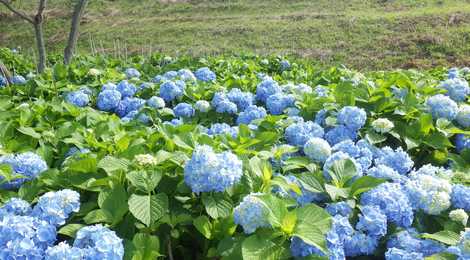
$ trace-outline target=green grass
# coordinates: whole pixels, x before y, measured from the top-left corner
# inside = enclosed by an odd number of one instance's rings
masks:
[[[359,70],[419,67],[462,65],[470,63],[470,0],[396,0],[392,1],[372,0],[253,0],[193,1],[186,3],[162,4],[155,0],[117,0],[113,1],[93,0],[89,6],[82,27],[79,48],[80,52],[104,53],[124,57],[132,53],[146,54],[159,51],[172,55],[187,54],[196,56],[226,53],[243,53],[296,55],[327,66],[342,63]],[[50,52],[60,52],[67,37],[71,7],[67,0],[50,1],[47,23],[47,46]],[[0,46],[14,47],[19,46],[33,53],[34,44],[31,26],[11,15],[4,9],[0,9]],[[28,6],[27,1],[23,0],[18,5]]]

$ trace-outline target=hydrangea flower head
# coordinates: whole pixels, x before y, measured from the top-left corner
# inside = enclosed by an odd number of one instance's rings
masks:
[[[196,79],[195,75],[190,71],[192,70],[186,69],[180,69],[177,73],[177,74],[181,80],[186,81],[195,81]]]
[[[173,110],[175,115],[176,116],[178,117],[189,118],[195,115],[195,111],[191,104],[185,103],[180,103],[176,105]]]
[[[6,183],[1,184],[0,187],[8,189],[12,189],[20,187],[24,182],[37,178],[40,174],[48,169],[46,162],[38,155],[32,152],[26,152],[21,154],[13,155],[9,155],[0,157],[0,163],[9,164],[12,168],[14,172],[23,176],[23,177],[16,179]],[[1,176],[0,180],[4,178]]]
[[[162,98],[155,96],[153,96],[147,100],[147,105],[151,107],[156,109],[160,109],[165,107],[165,102]]]
[[[448,96],[453,100],[456,102],[461,102],[465,101],[470,93],[470,88],[468,83],[465,79],[459,78],[455,77],[457,78],[450,78],[442,82],[439,86],[442,88],[447,90],[446,96]]]
[[[140,78],[141,74],[137,69],[133,68],[128,68],[125,70],[125,74],[128,79],[135,78]]]
[[[459,153],[465,149],[470,149],[470,137],[467,136],[463,134],[457,134],[455,137],[455,146],[458,153],[459,151]]]
[[[461,126],[465,128],[470,128],[470,105],[468,105],[464,104],[460,106],[456,118],[457,123]]]
[[[79,107],[83,107],[87,106],[90,100],[88,95],[81,91],[72,91],[74,92],[69,92],[66,96],[66,100],[67,102]]]
[[[198,68],[200,69],[196,70],[194,74],[197,79],[201,81],[208,82],[210,82],[216,80],[216,74],[208,68],[206,67],[202,67],[204,68]]]
[[[124,249],[122,241],[115,233],[115,232],[101,225],[95,225],[93,226],[89,226],[82,228],[77,232],[73,247],[85,250],[86,251],[87,259],[103,259],[118,260],[123,259],[124,253]]]
[[[324,134],[323,128],[317,124],[311,121],[304,122],[300,122],[289,125],[285,130],[285,134],[284,135],[288,143],[295,146],[303,147],[309,139],[315,137],[322,138]]]
[[[253,120],[255,120],[265,118],[267,115],[266,110],[262,107],[260,107],[253,105],[251,106],[250,106],[240,113],[237,119],[237,123],[238,125],[243,124],[249,125]]]
[[[108,82],[104,84],[103,84],[101,88],[101,91],[108,90],[117,90],[117,86],[114,83]]]
[[[57,226],[63,225],[70,215],[74,212],[78,212],[80,207],[80,197],[78,193],[74,191],[68,189],[64,189],[56,192],[48,192],[43,195],[39,198],[38,203],[34,207],[31,215],[47,222],[52,225]]]
[[[404,175],[408,173],[412,168],[414,164],[409,155],[400,147],[395,150],[387,146],[382,148],[378,154],[378,158],[376,158],[375,162],[377,166],[381,164],[390,167],[396,171],[400,174]]]
[[[171,80],[175,79],[178,75],[178,72],[174,71],[168,71],[164,73],[162,77],[165,80]]]
[[[219,135],[223,134],[227,134],[231,136],[233,137],[231,138],[236,138],[238,135],[238,128],[236,127],[232,127],[229,125],[225,123],[213,123],[209,129],[207,129],[207,134],[211,136]]]
[[[331,154],[331,148],[327,141],[321,138],[315,137],[311,137],[305,144],[303,148],[305,155],[315,162],[324,163],[326,160]]]
[[[348,128],[354,131],[356,131],[363,127],[365,124],[367,117],[366,113],[364,109],[352,106],[347,106],[342,108],[339,112],[337,116],[338,123],[342,124]]]
[[[355,141],[357,138],[357,132],[350,129],[342,125],[339,125],[331,129],[325,134],[325,139],[331,144],[329,145],[334,145],[341,142],[346,140],[350,140]]]
[[[227,100],[225,100],[221,102],[216,106],[216,112],[219,113],[236,114],[238,110],[236,104]]]
[[[19,75],[14,75],[11,79],[12,84],[17,85],[24,85],[26,84],[26,80],[23,76]]]
[[[461,238],[458,244],[454,246],[449,247],[447,251],[448,252],[453,254],[457,256],[457,260],[465,260],[470,259],[470,231],[466,230],[461,236]]]
[[[356,169],[356,172],[354,178],[357,178],[362,176],[363,169],[362,168],[361,164],[360,164],[353,158],[346,153],[340,151],[332,154],[328,157],[323,166],[323,175],[327,181],[331,180],[330,171],[335,163],[338,161],[345,160],[350,160],[354,165]]]
[[[356,229],[365,232],[367,235],[375,237],[380,237],[384,236],[387,232],[387,218],[385,214],[381,211],[379,207],[375,206],[365,206],[361,208],[361,213],[359,217],[359,220],[356,225]]]
[[[449,212],[449,218],[454,221],[461,223],[462,223],[463,226],[466,226],[468,221],[469,217],[465,210],[461,209],[456,209]]]
[[[20,216],[26,216],[30,214],[31,212],[31,207],[29,203],[21,199],[17,198],[11,198],[11,199],[7,201],[4,205],[0,207],[0,219],[7,215]]]
[[[385,118],[381,118],[374,120],[371,124],[374,130],[375,131],[379,133],[387,133],[391,131],[394,127],[394,126],[393,122]]]
[[[235,224],[242,225],[243,229],[246,234],[250,234],[256,231],[257,228],[264,227],[269,227],[270,225],[267,219],[267,211],[260,199],[255,196],[259,195],[255,192],[244,197],[240,203],[234,210],[234,220]]]
[[[295,99],[293,95],[286,95],[282,93],[276,93],[274,94],[269,96],[266,101],[266,106],[269,112],[274,115],[279,115],[283,113],[283,112],[286,108],[294,106]]]
[[[313,91],[318,97],[327,97],[329,94],[329,89],[323,86],[319,85],[315,87]]]
[[[388,260],[413,260],[422,259],[425,257],[421,254],[423,253],[411,252],[402,249],[396,248],[390,248],[386,251],[385,255],[385,259]]]
[[[100,92],[97,99],[97,108],[102,111],[110,112],[115,110],[118,106],[121,100],[121,95],[120,91],[107,89]]]
[[[200,112],[203,113],[208,113],[211,108],[211,106],[209,102],[205,100],[198,100],[195,104],[195,109]]]
[[[363,233],[357,232],[352,235],[353,236],[345,238],[344,247],[345,255],[352,257],[362,255],[372,255],[377,248],[379,240],[376,236],[371,236]]]
[[[81,248],[72,247],[65,242],[62,242],[57,245],[52,247],[49,247],[46,251],[46,259],[51,260],[62,260],[66,259],[75,260],[80,260],[85,259],[86,254],[87,254],[86,250],[80,249]]]
[[[181,119],[175,118],[169,121],[166,121],[162,124],[174,126],[178,126],[183,124],[183,121]]]
[[[130,83],[126,80],[124,80],[118,83],[120,84],[117,85],[117,89],[121,94],[122,98],[130,97],[134,96],[137,91],[137,89],[134,84]]]
[[[169,102],[181,97],[184,93],[186,86],[186,84],[182,81],[179,80],[175,81],[167,81],[162,84],[159,91],[161,97],[167,102]]]
[[[398,172],[391,168],[385,165],[380,164],[376,166],[369,169],[368,170],[366,174],[367,175],[372,177],[385,179],[390,180],[394,182],[398,182],[400,183],[405,180],[405,177],[399,174]]]
[[[451,68],[448,71],[448,75],[447,75],[449,79],[454,79],[459,77],[459,69],[455,67]]]
[[[427,239],[422,239],[418,238],[418,233],[413,228],[409,228],[409,229],[401,231],[395,234],[388,240],[387,245],[388,248],[395,248],[403,250],[409,252],[413,252],[421,254],[424,256],[428,256],[444,251],[445,247],[441,244],[436,241]]]
[[[274,94],[279,93],[282,91],[278,83],[272,79],[271,78],[267,78],[257,85],[256,92],[256,99],[264,103],[268,98],[270,96]]]
[[[310,245],[306,243],[300,238],[296,236],[293,236],[291,240],[290,249],[292,256],[297,257],[304,257],[312,255],[320,256],[324,256],[324,253],[319,249],[316,246]]]
[[[454,208],[458,208],[463,209],[468,212],[470,212],[470,188],[469,186],[465,186],[461,184],[455,184],[457,185],[453,185],[452,189],[451,198],[452,205]]]
[[[353,208],[346,202],[344,201],[340,201],[342,202],[330,203],[326,205],[325,209],[329,214],[333,216],[338,215],[349,218],[353,212]]]
[[[228,151],[218,154],[213,151],[212,147],[205,145],[197,146],[193,152],[191,159],[186,164],[184,168],[184,179],[186,184],[196,193],[214,191],[221,192],[239,182],[243,173],[242,170],[242,162],[237,157],[237,156]]]
[[[138,111],[145,105],[146,101],[140,98],[132,97],[126,97],[120,102],[115,111],[120,117],[124,117],[133,111]]]
[[[226,95],[229,101],[233,102],[237,105],[238,111],[243,111],[250,106],[253,105],[254,97],[252,96],[254,95],[249,92],[242,92],[240,89],[236,88],[232,88]]]
[[[428,108],[434,119],[443,118],[447,119],[451,121],[456,117],[458,112],[458,108],[457,104],[453,100],[448,97],[441,94],[438,94],[427,99],[426,103]]]
[[[372,163],[373,157],[373,152],[367,147],[357,145],[352,141],[350,140],[346,140],[336,144],[332,147],[332,152],[343,152],[347,154],[352,158],[353,158],[361,165],[361,169],[365,170],[369,168]]]
[[[291,65],[289,61],[287,60],[281,60],[280,63],[280,67],[281,71],[289,70],[291,67]]]

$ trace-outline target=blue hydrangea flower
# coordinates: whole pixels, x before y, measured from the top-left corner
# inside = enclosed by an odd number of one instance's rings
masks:
[[[459,77],[459,69],[455,67],[451,68],[448,71],[448,75],[447,75],[449,79],[454,79]]]
[[[152,83],[146,82],[144,82],[140,84],[137,90],[140,91],[146,90],[147,89],[151,89],[152,87]]]
[[[345,153],[352,157],[353,158],[361,165],[361,169],[365,170],[369,168],[371,166],[373,158],[373,154],[368,147],[361,147],[355,144],[352,140],[346,140],[336,144],[332,147],[332,152],[336,152],[340,151]]]
[[[352,236],[355,232],[349,221],[349,219],[350,218],[339,215],[335,215],[332,217],[332,221],[331,230],[328,232],[333,232],[337,234],[339,238],[339,243],[342,244],[346,238]]]
[[[252,93],[248,92],[242,92],[240,89],[236,88],[232,88],[226,95],[228,99],[232,102],[236,104],[239,111],[243,111],[250,106],[253,105],[254,98]]]
[[[233,137],[231,138],[236,138],[238,135],[238,127],[232,127],[229,125],[225,123],[213,123],[209,129],[207,129],[207,134],[211,136],[219,135],[223,134],[227,134],[231,136]]]
[[[255,120],[265,118],[267,115],[266,110],[262,107],[260,107],[253,105],[247,108],[242,112],[239,115],[236,121],[238,125],[243,124],[249,125],[253,120]]]
[[[163,124],[167,125],[178,126],[183,124],[183,121],[181,119],[175,118],[169,121],[165,121]]]
[[[400,183],[404,181],[406,177],[403,176],[393,169],[385,165],[380,164],[376,166],[369,169],[366,174],[367,175],[372,177],[385,179],[390,180],[394,182],[398,182]]]
[[[468,231],[463,232],[463,233],[460,240],[458,244],[454,246],[450,246],[447,250],[447,252],[451,253],[457,256],[457,260],[466,260],[470,259],[470,231],[466,230]]]
[[[0,75],[0,88],[1,88],[7,85],[7,81],[4,77]]]
[[[455,146],[458,153],[459,151],[459,153],[465,149],[470,149],[470,137],[467,136],[463,134],[457,134],[455,137]]]
[[[127,68],[125,71],[126,76],[128,79],[135,78],[140,78],[141,74],[140,73],[137,69],[133,68]]]
[[[87,259],[100,259],[119,260],[123,259],[124,255],[124,249],[122,241],[115,233],[115,232],[101,225],[96,225],[92,226],[89,226],[82,228],[77,232],[73,247],[85,250]]]
[[[78,193],[74,191],[68,189],[64,189],[56,192],[48,192],[43,195],[39,198],[38,203],[34,207],[31,215],[47,222],[52,225],[56,226],[60,226],[64,224],[67,218],[74,212],[78,212],[80,207],[80,197]]]
[[[306,243],[300,238],[296,236],[293,236],[291,240],[290,249],[292,256],[297,257],[304,257],[312,255],[320,256],[324,256],[324,253],[319,249],[316,246],[310,245]]]
[[[115,110],[118,106],[121,100],[121,95],[120,91],[107,89],[100,92],[97,99],[97,108],[102,111],[110,112]]]
[[[356,131],[363,127],[365,124],[367,117],[366,113],[364,109],[352,106],[347,106],[342,108],[339,112],[337,116],[338,123],[341,124],[354,131]]]
[[[78,154],[82,154],[89,153],[90,151],[89,149],[85,148],[80,148],[80,149],[74,146],[72,147],[68,150],[64,156],[66,158],[74,155],[78,153]]]
[[[383,213],[387,216],[387,220],[394,223],[399,226],[403,227],[407,227],[411,226],[413,219],[413,210],[410,202],[404,190],[400,184],[394,183],[383,183],[373,189],[362,194],[360,201],[361,205],[374,205],[379,207]]]
[[[338,215],[349,218],[351,216],[353,209],[347,202],[343,201],[339,202],[333,203],[326,204],[328,205],[325,207],[325,209],[330,215],[335,216],[333,215]]]
[[[294,86],[292,92],[298,95],[302,95],[311,94],[313,92],[312,87],[309,86],[309,85],[302,83],[299,84]]]
[[[240,203],[234,210],[234,220],[235,224],[243,226],[244,233],[249,234],[255,232],[257,228],[264,227],[269,227],[270,225],[267,219],[267,215],[268,213],[265,207],[259,198],[255,197],[259,194],[253,193],[244,197]]]
[[[327,181],[331,180],[330,171],[333,166],[337,161],[346,160],[350,160],[354,165],[356,169],[356,173],[354,177],[355,178],[361,177],[363,172],[362,166],[353,158],[347,154],[343,152],[339,151],[332,154],[328,157],[323,166],[323,175]]]
[[[164,73],[162,77],[163,77],[164,80],[172,80],[178,76],[178,72],[174,71],[168,71]]]
[[[57,245],[52,247],[49,247],[46,251],[46,259],[51,260],[62,260],[66,259],[75,260],[79,260],[86,259],[87,251],[79,248],[74,247],[70,247],[66,242],[62,242]]]
[[[26,84],[26,80],[23,76],[19,75],[14,75],[11,80],[12,84],[17,85],[24,85]]]
[[[455,208],[459,208],[463,209],[468,212],[470,211],[470,187],[462,185],[463,184],[455,184],[457,185],[453,185],[452,189],[451,198],[452,206]]]
[[[387,245],[388,248],[395,248],[403,250],[409,252],[413,252],[422,254],[424,256],[428,256],[444,251],[445,247],[441,244],[436,241],[427,239],[422,239],[418,238],[418,233],[413,228],[409,228],[409,229],[401,231],[395,234],[388,240]]]
[[[313,192],[306,190],[299,180],[296,177],[292,175],[288,175],[288,176],[283,177],[286,181],[289,184],[293,184],[299,187],[301,193],[299,194],[295,192],[292,190],[285,190],[280,187],[276,186],[273,190],[273,192],[285,198],[285,197],[289,197],[294,198],[299,205],[302,206],[306,205],[313,202],[319,202],[323,201],[326,197],[323,193],[315,192]]]
[[[113,83],[109,82],[103,85],[102,86],[101,91],[108,90],[117,90],[117,86]]]
[[[237,107],[235,103],[228,101],[223,101],[219,103],[218,104],[216,107],[216,112],[219,113],[236,114],[238,110],[237,111]]]
[[[300,112],[301,112],[298,108],[294,107],[289,107],[285,109],[285,114],[290,117],[295,116],[300,116]]]
[[[90,101],[89,96],[83,92],[81,91],[72,91],[74,92],[69,92],[66,96],[66,100],[67,102],[79,107],[83,107],[87,106]]]
[[[295,146],[303,147],[307,141],[311,138],[317,137],[318,138],[322,138],[324,134],[323,128],[317,124],[311,121],[304,122],[300,122],[289,125],[285,130],[285,134],[284,135],[288,143]]]
[[[186,69],[180,69],[177,73],[177,74],[181,80],[186,81],[195,81],[196,79],[195,75],[190,71],[192,70]]]
[[[270,96],[274,94],[282,92],[282,91],[278,83],[272,79],[271,78],[267,78],[257,85],[256,92],[256,99],[264,103],[268,98]]]
[[[409,92],[407,88],[400,88],[393,86],[392,86],[391,90],[395,98],[401,100],[403,103],[408,93]]]
[[[331,148],[327,141],[321,138],[315,137],[308,139],[303,148],[305,155],[315,162],[324,163],[326,160],[331,154]]]
[[[7,215],[22,216],[26,216],[30,214],[32,209],[29,203],[21,199],[17,198],[10,198],[4,205],[0,207],[0,219]]]
[[[279,115],[283,113],[283,112],[286,108],[294,106],[295,98],[293,95],[286,95],[282,93],[277,93],[268,97],[266,101],[266,106],[269,112],[274,115]]]
[[[130,97],[134,96],[137,91],[137,89],[134,84],[130,83],[126,80],[122,80],[117,86],[117,90],[121,93],[122,98]]]
[[[459,78],[450,78],[440,83],[439,87],[440,87],[447,90],[446,96],[448,96],[453,100],[456,102],[461,102],[465,101],[470,93],[470,88],[468,83],[465,79]]]
[[[13,155],[9,155],[0,157],[0,163],[9,164],[12,168],[15,173],[23,176],[23,177],[1,184],[0,188],[9,189],[14,189],[19,187],[25,182],[37,178],[40,174],[48,169],[46,162],[38,155],[32,152],[26,152],[21,154]],[[0,177],[0,181],[4,178]]]
[[[319,85],[315,87],[313,91],[314,92],[316,96],[321,97],[327,97],[329,94],[329,89],[323,86]]]
[[[411,160],[410,156],[400,147],[395,150],[387,146],[379,150],[378,157],[375,161],[376,165],[380,165],[381,164],[390,167],[396,171],[400,174],[404,175],[408,173],[412,168],[414,164],[413,160]]]
[[[197,79],[201,81],[208,82],[216,80],[216,74],[208,68],[206,67],[202,67],[204,68],[198,68],[200,69],[196,70],[194,74]]]
[[[334,145],[341,142],[346,140],[350,140],[355,141],[357,138],[357,132],[350,129],[342,125],[340,125],[330,129],[325,135],[325,139],[331,144],[329,145]]]
[[[161,97],[167,102],[169,102],[181,97],[184,93],[186,86],[186,84],[182,81],[179,80],[175,81],[167,81],[162,84],[159,91]]]
[[[289,61],[287,60],[281,60],[280,63],[280,67],[281,71],[289,70],[291,67],[291,65]]]
[[[318,124],[323,127],[326,127],[326,123],[325,120],[328,114],[328,110],[324,109],[319,110],[315,116],[314,122]]]
[[[420,253],[414,252],[410,252],[402,249],[396,248],[390,248],[386,251],[385,255],[385,259],[388,260],[413,260],[424,259],[424,256]]]
[[[197,146],[193,152],[192,157],[186,164],[184,168],[184,179],[186,184],[196,193],[214,191],[221,192],[239,182],[243,173],[242,170],[242,161],[239,160],[236,155],[228,151],[218,154],[213,151],[212,147],[205,145]]]
[[[200,112],[203,113],[208,113],[211,108],[211,106],[209,102],[205,100],[198,100],[195,104],[195,109]]]
[[[220,103],[225,101],[230,102],[227,97],[225,92],[221,91],[219,92],[214,93],[213,97],[211,101],[212,106],[217,107]]]
[[[355,232],[352,236],[346,238],[344,243],[344,247],[345,255],[351,257],[362,255],[372,255],[377,248],[379,240],[378,237],[367,235],[359,232]]]
[[[190,117],[194,116],[195,112],[194,108],[190,104],[186,103],[180,103],[176,105],[173,110],[175,115],[175,116],[180,117],[190,118]]]
[[[363,213],[359,215],[359,220],[356,225],[357,230],[365,232],[367,235],[375,237],[380,237],[384,236],[387,232],[387,218],[385,214],[381,211],[379,207],[375,206],[362,206],[361,209],[361,213]]]
[[[461,126],[465,128],[470,128],[470,105],[468,105],[464,104],[459,107],[459,110],[457,115],[456,118],[457,123]]]
[[[115,111],[118,116],[122,118],[129,114],[130,112],[134,111],[138,111],[145,105],[146,101],[140,98],[130,97],[126,97],[120,102]]]
[[[147,105],[151,107],[156,109],[160,109],[165,107],[165,102],[162,98],[155,96],[153,96],[147,100]]]
[[[441,94],[439,94],[428,98],[426,102],[428,108],[434,119],[443,118],[447,119],[451,121],[456,117],[458,112],[458,108],[457,104],[453,100],[448,97]]]

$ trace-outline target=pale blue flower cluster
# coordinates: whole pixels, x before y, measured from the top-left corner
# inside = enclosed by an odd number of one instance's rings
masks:
[[[329,145],[334,145],[343,141],[350,140],[355,141],[357,138],[357,132],[348,128],[343,125],[339,125],[327,131],[325,135],[325,139],[331,144]]]
[[[458,107],[455,101],[454,101],[448,97],[441,94],[438,94],[427,99],[426,103],[428,108],[434,119],[443,118],[447,119],[451,121],[457,116],[458,111]]]
[[[331,154],[331,148],[327,141],[321,138],[315,137],[308,139],[303,148],[304,154],[312,160],[319,163],[324,163]]]
[[[457,185],[453,185],[452,189],[451,198],[451,202],[453,207],[456,208],[464,209],[465,211],[470,212],[470,188],[469,186],[465,186],[461,184],[455,184]]]
[[[329,214],[333,216],[338,215],[349,218],[353,212],[353,208],[346,202],[344,201],[340,201],[342,202],[330,203],[326,205],[325,209]]]
[[[453,254],[457,256],[457,260],[466,260],[470,259],[470,231],[464,231],[462,235],[458,244],[454,246],[449,247],[447,251],[448,252]]]
[[[459,151],[459,153],[465,149],[470,149],[470,137],[463,134],[457,134],[455,137],[455,146],[458,153]]]
[[[184,179],[186,184],[196,193],[214,191],[221,192],[239,182],[243,174],[242,167],[242,161],[238,159],[236,155],[228,151],[220,153],[215,153],[211,147],[206,145],[197,146],[193,152],[192,157],[186,164],[184,168]]]
[[[17,198],[11,198],[1,207],[0,208],[0,219],[8,215],[22,216],[26,216],[30,214],[32,209],[29,203],[21,199]]]
[[[141,74],[137,69],[133,68],[128,68],[125,70],[125,74],[128,79],[135,78],[140,78]]]
[[[236,104],[228,99],[227,95],[223,92],[219,92],[215,93],[211,102],[212,106],[215,107],[216,112],[219,113],[236,114],[238,110],[237,104]]]
[[[146,101],[140,98],[132,97],[127,97],[122,100],[119,103],[115,110],[116,114],[120,117],[122,118],[128,116],[131,112],[135,111],[134,114],[135,114],[145,105]]]
[[[238,127],[232,127],[229,125],[225,123],[213,123],[209,129],[207,129],[207,134],[211,136],[220,135],[224,134],[224,135],[228,134],[229,135],[233,138],[236,138],[238,135]]]
[[[328,157],[323,166],[323,176],[324,176],[326,180],[331,180],[331,176],[330,173],[334,164],[339,161],[344,160],[350,160],[354,165],[356,170],[354,178],[355,179],[362,176],[363,172],[363,169],[360,163],[355,159],[346,153],[340,151],[332,154]]]
[[[124,81],[119,82],[116,88],[116,90],[120,92],[123,99],[127,97],[133,97],[137,91],[137,89],[135,85],[131,83],[130,83],[126,80],[122,80]]]
[[[366,176],[367,175],[372,177],[385,179],[400,183],[404,181],[406,178],[393,169],[385,165],[380,164],[367,170]]]
[[[300,238],[296,236],[295,236],[291,238],[290,250],[293,257],[306,257],[311,255],[324,256],[324,253],[319,249],[316,246],[310,245],[306,243]]]
[[[84,92],[85,91],[78,90],[77,91],[69,92],[66,96],[66,100],[67,102],[79,107],[83,107],[87,106],[90,101],[89,95]]]
[[[88,259],[84,257],[87,252],[79,248],[73,247],[72,247],[66,242],[60,242],[59,244],[53,247],[49,247],[46,251],[45,253],[46,257],[47,260],[62,260],[66,259],[73,260],[79,260]]]
[[[85,255],[86,259],[95,260],[119,260],[123,259],[124,253],[124,249],[122,241],[115,233],[115,232],[99,224],[97,225],[84,227],[77,232],[75,240],[73,244],[73,248],[79,248],[85,251]]]
[[[26,80],[23,76],[19,75],[14,75],[11,79],[12,84],[17,85],[24,85],[26,84]]]
[[[388,260],[415,260],[422,259],[424,258],[422,254],[421,253],[413,252],[409,252],[405,250],[397,248],[390,248],[386,251],[385,255],[385,259]]]
[[[256,92],[256,99],[264,103],[268,98],[270,96],[274,94],[282,92],[281,88],[277,82],[271,78],[265,78],[262,82],[257,85]]]
[[[439,86],[440,87],[447,90],[446,96],[448,96],[453,100],[456,102],[461,102],[465,101],[470,93],[470,88],[468,83],[465,79],[459,78],[451,78],[442,82]]]
[[[288,95],[281,93],[276,93],[274,94],[269,96],[266,101],[266,106],[269,112],[274,115],[279,115],[283,113],[286,108],[294,106],[295,98],[293,95],[288,94]]]
[[[321,97],[327,97],[329,94],[329,89],[323,86],[319,85],[315,87],[313,91],[314,92],[316,96]]]
[[[267,219],[267,215],[268,213],[266,208],[259,198],[255,197],[259,194],[255,193],[251,193],[253,194],[246,195],[240,203],[234,210],[234,220],[235,224],[243,226],[244,233],[249,234],[255,232],[257,228],[264,227],[269,227],[270,225]]]
[[[281,60],[280,63],[280,70],[282,71],[289,70],[291,67],[291,65],[289,61],[287,60]]]
[[[200,69],[196,70],[194,74],[197,79],[201,81],[208,82],[210,82],[216,80],[216,74],[208,68],[206,67],[202,67],[204,68],[198,68]]]
[[[394,248],[402,250],[410,254],[413,253],[424,256],[424,257],[428,256],[444,251],[445,247],[441,244],[435,241],[427,239],[422,239],[418,238],[418,234],[415,229],[409,227],[409,229],[401,231],[395,234],[388,240],[387,245],[388,249]],[[421,257],[417,259],[422,259]]]
[[[85,148],[78,148],[74,146],[72,147],[68,150],[64,156],[66,158],[72,156],[76,154],[82,154],[89,153],[90,151],[89,149]]]
[[[376,237],[380,237],[384,236],[387,232],[387,218],[385,214],[381,211],[379,207],[375,206],[362,206],[361,209],[361,213],[363,213],[359,215],[359,220],[356,225],[356,230],[364,232],[370,236]]]
[[[267,115],[266,111],[263,107],[259,107],[254,105],[252,105],[248,107],[242,112],[240,112],[236,121],[238,125],[243,124],[249,125],[253,120],[255,120],[265,118]]]
[[[180,103],[176,105],[173,110],[176,117],[180,117],[187,118],[193,117],[195,113],[195,109],[190,104],[186,103]]]
[[[377,248],[379,242],[379,238],[375,236],[371,236],[360,232],[356,232],[351,236],[346,237],[344,244],[344,248],[345,256],[352,257],[362,255],[372,255]]]
[[[178,126],[183,124],[183,121],[181,119],[175,118],[169,121],[166,121],[162,124],[174,126]]]
[[[470,105],[469,105],[464,104],[459,107],[459,110],[456,117],[456,122],[461,126],[464,128],[470,128]]]
[[[170,102],[178,98],[182,97],[186,88],[186,86],[185,82],[180,80],[175,80],[177,81],[166,81],[160,85],[159,95],[167,102]]]
[[[294,123],[288,126],[285,130],[284,136],[288,143],[295,146],[302,147],[306,144],[309,139],[315,137],[322,138],[324,134],[323,128],[317,124],[311,121],[307,121],[305,122],[301,121],[301,122]]]
[[[337,118],[338,123],[343,125],[347,128],[353,131],[356,131],[363,127],[365,124],[367,117],[366,113],[364,109],[352,106],[346,106],[341,109],[338,113]]]
[[[165,107],[165,102],[161,97],[153,96],[147,100],[147,104],[148,106],[156,109],[160,109]]]
[[[0,157],[0,164],[7,164],[11,166],[14,173],[21,175],[21,177],[4,183],[0,184],[0,188],[7,189],[14,189],[18,188],[25,182],[37,178],[40,174],[48,169],[47,163],[38,155],[32,152],[27,152],[14,155],[6,155]],[[0,182],[4,178],[0,176]]]
[[[451,68],[448,71],[448,75],[447,75],[449,79],[454,79],[459,77],[459,69],[455,67]]]
[[[195,109],[198,111],[202,113],[208,113],[211,108],[211,106],[209,102],[204,100],[198,100],[195,104]]]
[[[191,70],[187,69],[180,69],[177,73],[181,80],[186,81],[195,81],[196,79],[195,75],[193,74]]]
[[[71,190],[66,189],[55,192],[48,192],[41,196],[38,201],[33,210],[31,215],[47,222],[52,225],[56,226],[60,226],[66,223],[65,222],[73,212],[78,212],[80,207],[80,197],[78,193]]]
[[[371,166],[373,158],[373,154],[368,147],[362,147],[358,145],[356,145],[353,141],[349,140],[346,140],[336,144],[332,147],[332,152],[339,152],[339,151],[343,152],[347,154],[352,158],[353,158],[361,165],[361,169],[367,169]]]
[[[252,93],[248,92],[243,92],[239,89],[237,88],[232,88],[226,95],[229,101],[230,101],[236,104],[237,106],[238,111],[243,111],[250,106],[253,105],[254,99],[254,97]]]
[[[120,92],[114,89],[109,89],[107,88],[102,90],[99,94],[97,98],[97,108],[102,111],[111,112],[115,110],[118,106],[120,102],[122,97]]]
[[[395,150],[387,146],[381,149],[378,152],[375,162],[376,166],[381,164],[389,167],[393,169],[399,173],[399,174],[404,175],[408,173],[412,168],[414,164],[413,160],[410,157],[404,150],[400,147]]]

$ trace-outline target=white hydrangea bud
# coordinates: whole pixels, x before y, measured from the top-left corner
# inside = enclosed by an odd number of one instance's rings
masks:
[[[157,159],[153,156],[149,154],[141,154],[135,156],[135,161],[136,161],[138,165],[143,166],[153,166],[157,164]]]
[[[97,69],[93,68],[92,68],[88,71],[88,75],[93,76],[97,76],[101,74],[101,71]]]
[[[210,109],[211,108],[210,103],[204,100],[200,100],[196,102],[195,106],[196,110],[197,110],[203,113],[207,113]]]
[[[468,214],[464,211],[466,210],[460,209],[455,209],[457,210],[452,210],[449,214],[450,219],[454,221],[462,223],[465,227],[466,225],[469,217]]]
[[[381,133],[386,133],[393,129],[394,125],[391,121],[385,118],[380,118],[378,119],[377,119],[372,122],[372,126],[375,131]]]

